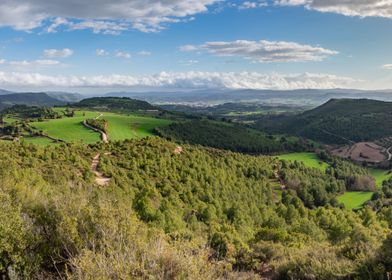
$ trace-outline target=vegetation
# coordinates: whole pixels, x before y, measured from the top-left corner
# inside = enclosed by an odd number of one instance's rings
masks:
[[[282,133],[296,135],[326,143],[335,144],[344,144],[352,141],[356,142],[376,140],[382,138],[387,137],[392,135],[392,127],[390,124],[392,120],[392,116],[390,113],[392,110],[392,103],[365,99],[353,100],[355,99],[333,99],[325,104],[315,109],[293,116],[280,116],[269,115],[262,118],[254,125],[255,128],[275,133]]]
[[[282,160],[295,161],[300,161],[304,163],[307,167],[316,168],[321,170],[324,171],[328,168],[328,164],[320,159],[316,153],[308,152],[304,152],[302,153],[294,153],[279,155],[278,158]]]
[[[283,191],[282,201],[276,199],[271,187],[274,183],[274,167],[282,164],[276,158],[261,156],[257,157],[185,145],[181,153],[175,153],[176,144],[156,138],[142,140],[80,146],[62,144],[43,148],[27,144],[0,144],[0,173],[2,180],[0,187],[0,274],[4,277],[35,279],[69,278],[98,279],[256,279],[267,276],[279,279],[370,279],[385,279],[391,268],[391,207],[377,213],[368,208],[355,212],[328,206],[314,209],[307,208],[293,190]],[[333,184],[334,178],[317,170],[293,163],[289,166],[281,166],[282,170],[298,177],[299,185],[316,184],[327,178]],[[111,178],[110,185],[103,189],[94,184],[94,174],[90,171],[91,160],[97,152],[102,153],[99,170]]]
[[[86,122],[89,125],[102,131],[106,133],[108,132],[108,122],[106,120],[97,118],[93,118],[95,119],[87,119]]]
[[[311,144],[300,139],[296,139],[296,141],[289,141],[285,138],[270,136],[244,127],[239,125],[205,120],[191,120],[193,121],[179,122],[167,126],[156,129],[159,135],[167,139],[185,143],[189,143],[239,152],[254,154],[263,154],[274,153],[293,150],[305,150],[311,148]]]
[[[77,103],[72,104],[72,107],[78,108],[91,109],[103,111],[114,111],[125,112],[146,111],[151,110],[158,111],[158,109],[147,102],[128,98],[116,97],[95,97],[91,98],[85,99]]]

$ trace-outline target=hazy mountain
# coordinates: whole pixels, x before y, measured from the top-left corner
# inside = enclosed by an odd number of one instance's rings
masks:
[[[369,91],[346,89],[318,90],[307,89],[302,90],[293,90],[289,91],[275,90],[204,90],[187,92],[183,91],[173,92],[115,92],[107,93],[106,96],[127,97],[146,101],[151,103],[160,104],[168,104],[199,105],[216,105],[231,102],[251,102],[265,104],[282,104],[308,106],[316,106],[334,98],[350,98],[354,99],[361,98],[365,98],[388,101],[392,101],[392,91]]]
[[[45,106],[64,105],[67,103],[52,97],[45,93],[13,93],[9,94],[0,95],[0,110],[14,105],[19,105],[40,106]]]

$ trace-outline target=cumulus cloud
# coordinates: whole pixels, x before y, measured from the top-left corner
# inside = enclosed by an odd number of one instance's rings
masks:
[[[70,49],[66,48],[62,49],[48,49],[44,50],[44,56],[48,58],[65,58],[73,55],[74,51]]]
[[[117,51],[116,53],[116,57],[122,58],[129,59],[131,58],[131,54],[127,52],[121,51]]]
[[[180,50],[185,52],[196,51],[206,51],[214,55],[221,56],[237,56],[259,62],[290,62],[313,61],[321,61],[329,56],[338,54],[338,52],[320,47],[300,44],[294,42],[276,41],[268,41],[264,40],[258,41],[236,40],[238,41],[224,42],[208,42],[202,45],[195,46],[193,45],[187,45],[180,47]]]
[[[10,87],[14,86],[23,87],[61,87],[65,88],[76,87],[111,87],[130,88],[135,87],[156,88],[211,89],[278,89],[282,90],[305,89],[318,89],[341,88],[349,87],[357,81],[348,77],[341,77],[334,75],[309,73],[285,75],[279,74],[264,74],[256,72],[197,72],[193,71],[187,72],[162,72],[158,74],[142,76],[122,75],[74,76],[61,76],[45,75],[37,73],[3,72],[0,71],[0,87]]]
[[[273,2],[277,5],[290,6],[294,6],[301,5],[310,10],[316,10],[322,12],[329,12],[341,14],[347,16],[371,17],[375,17],[392,18],[392,1],[388,0],[346,0],[342,1],[330,0],[276,0]]]
[[[165,24],[190,19],[195,15],[207,11],[209,6],[222,0],[169,0],[165,1],[157,0],[87,0],[80,1],[48,0],[2,0],[0,3],[0,26],[9,26],[19,30],[31,30],[43,26],[47,20],[52,21],[46,29],[49,32],[56,32],[57,28],[63,25],[70,26],[71,29],[91,29],[98,33],[118,33],[125,29],[132,28],[147,32],[159,31],[164,28]]]

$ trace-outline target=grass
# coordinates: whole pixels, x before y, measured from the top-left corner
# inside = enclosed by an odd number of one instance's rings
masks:
[[[83,126],[82,122],[86,119],[90,118],[94,118],[100,114],[97,112],[80,111],[76,112],[75,117],[58,119],[41,122],[34,122],[30,125],[38,130],[41,130],[48,135],[55,138],[63,140],[67,142],[76,142],[88,144],[93,143],[100,141],[100,135],[96,132]]]
[[[351,210],[353,209],[357,209],[362,208],[363,204],[371,199],[373,192],[347,192],[337,198],[339,203],[340,203],[344,204],[346,208]]]
[[[58,142],[54,142],[54,141],[46,137],[23,137],[21,141],[37,145],[42,146],[46,146],[51,145],[58,144]]]
[[[128,139],[141,138],[153,135],[154,133],[153,131],[155,127],[167,125],[171,123],[169,120],[146,117],[131,115],[122,115],[110,113],[104,113],[102,118],[108,121],[108,131],[109,139],[115,141]]]
[[[129,139],[140,138],[153,135],[153,129],[156,127],[170,124],[171,121],[167,120],[141,116],[120,114],[106,112],[82,111],[75,111],[75,116],[71,118],[67,117],[63,117],[62,119],[51,120],[42,122],[34,122],[30,125],[38,130],[41,130],[49,136],[69,142],[76,142],[88,144],[97,142],[101,139],[100,134],[83,126],[82,122],[89,118],[94,118],[102,114],[102,118],[108,121],[108,131],[109,139],[115,141]],[[64,108],[55,108],[59,113]],[[36,142],[40,140],[32,140]]]
[[[392,175],[389,171],[389,170],[378,169],[374,168],[369,168],[369,171],[374,178],[375,178],[376,182],[376,186],[379,188],[383,187],[382,186],[383,181],[387,180],[392,177]]]
[[[373,194],[373,192],[347,192],[337,198],[339,202],[344,204],[346,208],[351,209],[358,209],[362,207],[366,202],[370,200]],[[377,188],[381,188],[382,186],[383,181],[388,180],[392,175],[388,170],[379,169],[375,168],[370,168],[368,169],[370,173],[375,179]]]
[[[364,204],[372,198],[373,192],[346,192],[337,198],[339,202],[344,204],[347,209],[357,209],[361,208]],[[279,159],[287,160],[292,161],[302,161],[305,165],[309,167],[318,168],[322,170],[327,170],[328,164],[320,160],[315,153],[292,153],[278,156]],[[377,188],[381,188],[384,181],[392,177],[392,174],[387,170],[380,169],[374,168],[369,168],[369,172],[375,179]]]
[[[291,153],[289,154],[279,155],[278,158],[283,160],[294,161],[300,161],[304,163],[307,167],[316,168],[324,171],[328,168],[328,164],[324,162],[319,159],[316,153]]]

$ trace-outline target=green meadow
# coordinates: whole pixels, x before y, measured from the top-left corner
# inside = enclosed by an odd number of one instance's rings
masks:
[[[94,118],[99,117],[108,121],[108,133],[109,139],[114,141],[119,140],[139,138],[154,135],[153,131],[155,127],[171,124],[169,120],[133,115],[125,115],[106,112],[82,111],[75,111],[75,117],[64,117],[60,119],[51,120],[40,122],[35,122],[31,123],[32,127],[43,132],[52,137],[63,140],[67,142],[75,142],[87,144],[99,142],[101,138],[99,133],[87,128],[83,125],[83,121],[90,118]],[[44,140],[36,140],[28,139],[27,141],[40,143]],[[60,107],[55,109],[59,112],[63,111]]]
[[[314,168],[318,168],[322,170],[327,170],[328,164],[320,160],[315,153],[292,153],[278,156],[279,159],[293,161],[299,161],[303,162],[306,166]],[[338,201],[344,204],[347,209],[358,209],[362,207],[364,203],[370,200],[374,192],[347,192],[342,195],[338,197]],[[382,187],[382,182],[390,178],[392,175],[388,170],[379,169],[375,168],[369,168],[370,174],[375,178],[377,187],[380,188]]]
[[[304,163],[307,167],[316,168],[320,169],[324,171],[328,168],[328,164],[319,159],[316,153],[291,153],[289,154],[279,155],[278,158],[283,160],[294,161],[300,161]]]
[[[123,115],[111,113],[103,113],[102,119],[107,120],[108,124],[108,133],[109,139],[114,141],[121,140],[139,138],[150,136],[154,135],[154,128],[157,127],[167,125],[171,123],[171,121],[163,119],[159,119],[150,117],[137,116],[133,115]]]

